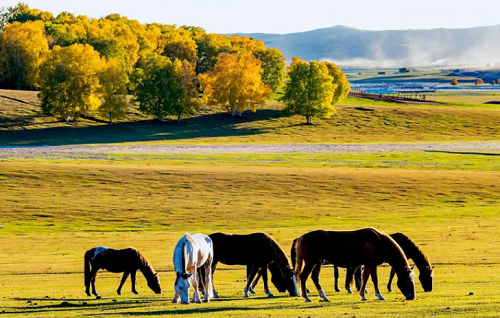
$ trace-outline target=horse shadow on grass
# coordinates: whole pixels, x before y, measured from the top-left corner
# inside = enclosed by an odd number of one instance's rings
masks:
[[[134,122],[117,123],[111,126],[104,124],[81,127],[69,124],[67,126],[35,129],[0,131],[0,146],[50,146],[117,143],[127,142],[168,141],[183,140],[189,142],[190,139],[210,138],[219,137],[259,135],[270,131],[264,128],[258,128],[240,127],[240,124],[267,120],[284,116],[279,110],[266,109],[259,110],[255,113],[248,111],[244,113],[242,117],[233,117],[224,113],[202,115],[197,117],[182,120],[181,125],[175,121],[162,122],[151,120],[145,120]]]

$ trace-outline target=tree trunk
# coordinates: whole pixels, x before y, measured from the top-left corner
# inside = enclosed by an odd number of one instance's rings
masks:
[[[231,109],[231,116],[234,116],[232,117],[236,116],[236,110],[235,109]]]
[[[177,120],[180,125],[181,122],[181,114],[178,114],[178,116]]]
[[[239,117],[242,117],[242,112],[240,112],[238,111],[237,113]]]
[[[109,115],[109,125],[113,125],[112,117],[112,113],[110,110]]]
[[[308,125],[312,125],[313,124],[312,121],[312,116],[308,116],[306,117],[307,121],[306,124]]]

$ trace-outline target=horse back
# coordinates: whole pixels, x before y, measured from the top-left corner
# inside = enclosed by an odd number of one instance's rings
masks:
[[[217,233],[209,235],[213,242],[214,250],[214,256],[216,260],[228,265],[243,265],[261,263],[269,264],[273,260],[274,255],[271,244],[275,243],[269,239],[268,235],[264,233],[256,233],[244,235]]]

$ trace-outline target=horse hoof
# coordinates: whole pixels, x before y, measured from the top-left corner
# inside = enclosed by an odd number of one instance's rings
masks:
[[[94,296],[97,298],[95,299],[101,299],[101,296],[99,295]]]
[[[347,290],[348,294],[353,294],[352,290]]]
[[[221,297],[217,294],[216,294],[212,297],[214,298],[218,298]]]
[[[132,291],[132,293],[138,295],[140,293],[136,291]]]
[[[362,296],[361,301],[367,301],[369,300],[365,297],[363,297]]]
[[[311,299],[307,298],[305,298],[305,302],[307,303],[311,303],[312,302]]]
[[[336,292],[340,292],[341,290],[337,288],[335,290]]]
[[[252,289],[248,291],[252,294],[256,294],[256,292]]]
[[[251,298],[247,295],[244,295],[244,298]]]
[[[268,294],[267,292],[267,296],[270,297],[274,297],[274,295],[273,294],[269,292]]]
[[[86,295],[90,297],[91,296],[90,292],[86,292]]]
[[[121,292],[119,291],[116,292],[118,293],[116,294],[121,295]]]
[[[326,298],[325,299],[321,299],[320,302],[330,302],[330,300]]]

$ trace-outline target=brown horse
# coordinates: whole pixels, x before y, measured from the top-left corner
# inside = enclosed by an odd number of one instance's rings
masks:
[[[280,292],[288,291],[292,297],[297,295],[295,276],[287,258],[284,252],[276,241],[270,235],[263,233],[257,233],[246,235],[237,235],[221,233],[217,233],[209,235],[213,242],[214,256],[212,267],[212,276],[215,271],[218,262],[228,265],[247,265],[247,283],[243,293],[246,299],[251,291],[251,284],[257,272],[261,270],[264,283],[264,291],[269,297],[273,296],[268,287],[268,283],[267,270],[269,265],[272,269],[274,279],[272,279]],[[214,285],[214,294],[217,298],[218,296]],[[203,272],[201,277],[204,277]]]
[[[377,266],[386,262],[393,267],[398,277],[397,285],[407,300],[413,300],[415,296],[414,276],[407,259],[398,244],[388,235],[371,228],[354,231],[314,231],[306,234],[298,239],[296,249],[296,272],[301,284],[301,294],[307,303],[311,301],[307,295],[306,281],[312,271],[312,279],[323,301],[329,301],[322,289],[319,280],[319,274],[323,263],[327,262],[336,266],[346,268],[364,266],[360,295],[363,300],[368,300],[365,296],[365,288],[370,274],[375,288],[375,294],[380,300],[384,300],[378,287]]]
[[[390,235],[402,249],[408,260],[413,260],[419,271],[419,279],[425,292],[431,292],[433,289],[433,273],[434,269],[425,253],[420,249],[416,243],[411,240],[408,236],[403,233],[395,233]],[[354,274],[356,285],[359,291],[361,283],[361,268],[351,268],[347,270],[345,286],[347,291],[350,292],[350,285],[351,287]],[[391,269],[390,277],[387,286],[389,292],[392,292],[392,281],[395,275],[394,269]],[[338,268],[335,268],[335,288],[338,289]]]
[[[115,273],[124,273],[120,284],[117,291],[118,295],[121,295],[121,289],[129,275],[131,276],[132,288],[132,293],[138,294],[135,287],[136,277],[136,271],[140,269],[147,281],[149,286],[155,293],[160,294],[161,290],[160,281],[158,275],[142,254],[134,248],[129,247],[121,250],[117,250],[104,247],[97,247],[89,250],[85,253],[84,262],[84,273],[86,290],[86,294],[90,297],[90,285],[92,285],[92,294],[100,298],[95,287],[95,280],[97,272],[102,269]]]

